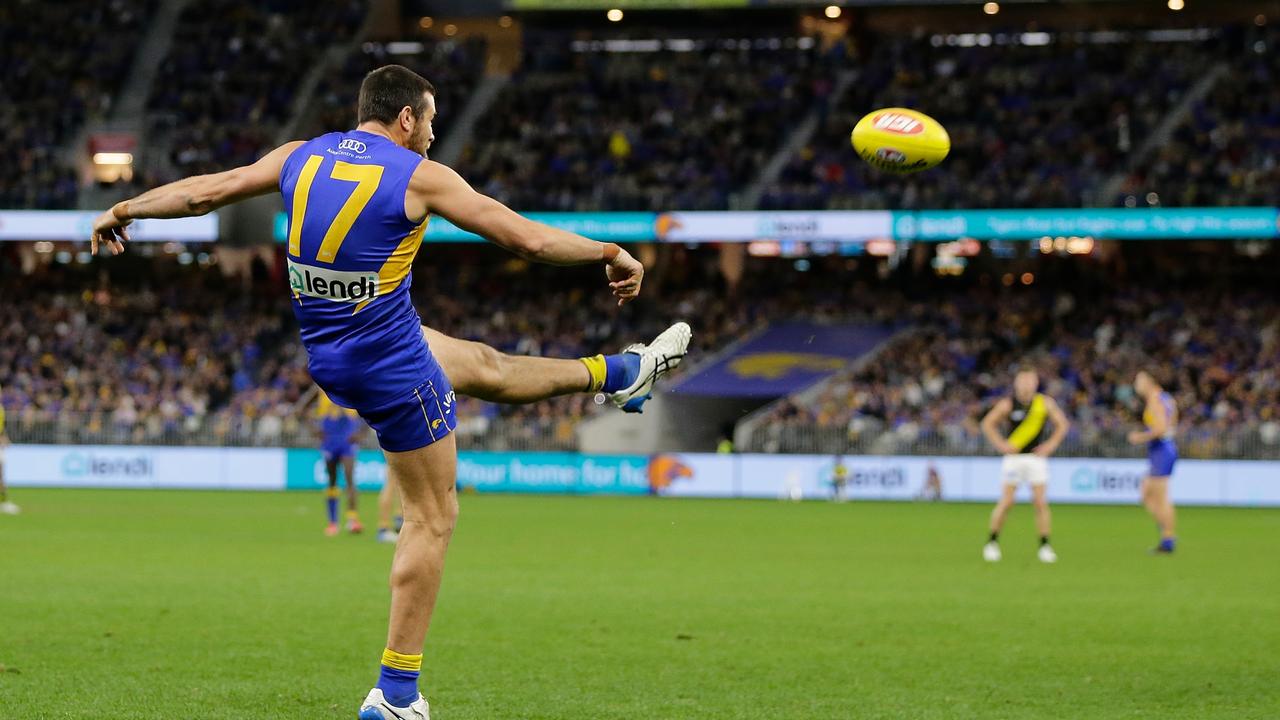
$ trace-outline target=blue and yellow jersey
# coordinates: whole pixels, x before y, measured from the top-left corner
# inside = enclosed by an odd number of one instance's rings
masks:
[[[356,433],[360,427],[361,421],[356,411],[339,406],[329,399],[327,395],[321,392],[316,409],[316,415],[320,425],[323,446],[327,448],[343,447],[351,445],[351,436]]]
[[[1151,441],[1151,445],[1174,441],[1177,419],[1177,410],[1175,402],[1170,394],[1162,391],[1158,397],[1165,418],[1165,432]],[[1153,430],[1155,426],[1155,420],[1149,406],[1143,412],[1143,421],[1147,428]]]
[[[1046,434],[1047,407],[1044,394],[1036,393],[1030,402],[1023,403],[1015,396],[1011,397],[1012,408],[1008,418],[1008,425],[1006,437],[1008,443],[1019,453],[1030,453],[1048,438]]]
[[[5,410],[2,403],[0,405],[0,437],[3,437],[5,433],[5,429],[6,417]]]
[[[424,158],[381,136],[357,130],[323,135],[298,147],[285,161],[279,181],[288,219],[288,270],[291,294],[312,376],[337,404],[366,411],[383,408],[413,392],[436,367],[421,334],[419,317],[410,299],[411,265],[422,242],[427,220],[415,221],[405,216],[405,196],[411,176]]]

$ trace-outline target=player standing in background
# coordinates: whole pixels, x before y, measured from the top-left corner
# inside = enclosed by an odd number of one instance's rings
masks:
[[[17,515],[20,511],[20,507],[8,500],[7,488],[4,477],[5,452],[9,444],[5,428],[6,417],[4,407],[0,402],[0,514]]]
[[[1134,380],[1134,390],[1144,401],[1143,421],[1146,426],[1145,430],[1130,432],[1128,440],[1135,445],[1146,443],[1148,447],[1149,471],[1141,486],[1141,501],[1157,523],[1161,538],[1153,553],[1170,554],[1174,552],[1176,541],[1175,533],[1176,513],[1169,492],[1169,482],[1179,453],[1174,439],[1177,424],[1178,412],[1175,401],[1147,371],[1139,371]]]
[[[394,477],[388,474],[379,493],[378,504],[378,530],[376,536],[377,541],[381,543],[395,543],[398,539],[403,522],[403,515],[393,515],[393,507],[398,501],[399,493]]]
[[[455,340],[424,327],[410,297],[411,269],[430,215],[438,215],[526,259],[553,265],[600,264],[619,306],[636,298],[645,269],[624,249],[531,221],[476,191],[451,169],[424,158],[433,137],[435,89],[428,81],[404,67],[391,64],[368,73],[359,91],[357,129],[283,144],[252,165],[172,182],[115,205],[95,220],[90,243],[95,254],[100,243],[120,254],[134,219],[196,216],[240,200],[280,191],[288,214],[287,258],[291,294],[312,377],[336,403],[356,409],[376,433],[401,496],[405,517],[391,572],[391,613],[379,679],[359,709],[360,720],[429,719],[429,705],[417,688],[423,648],[440,585],[446,552],[458,515],[456,486],[455,391],[493,402],[529,402],[577,392],[604,392],[623,411],[640,411],[656,380],[681,362],[692,333],[687,324],[676,323],[648,345],[630,345],[618,354],[574,360],[508,356],[481,344]]]
[[[1002,556],[998,540],[1009,509],[1014,505],[1017,488],[1024,483],[1030,484],[1040,540],[1038,558],[1045,563],[1057,562],[1057,557],[1050,544],[1051,517],[1046,493],[1049,474],[1047,459],[1056,451],[1068,432],[1069,422],[1054,399],[1038,391],[1040,377],[1034,369],[1022,369],[1015,375],[1013,396],[1001,398],[982,420],[981,426],[985,436],[1002,455],[1002,494],[991,514],[989,539],[983,549],[983,558],[989,562],[998,562]],[[1053,426],[1051,433],[1046,433],[1046,425],[1051,422]]]
[[[930,461],[927,466],[925,480],[918,498],[922,500],[937,501],[941,501],[942,497],[942,490],[941,477],[935,463]]]
[[[843,456],[837,456],[832,470],[831,481],[833,492],[832,501],[837,502],[843,502],[847,501],[847,489],[849,474],[849,469],[845,463]]]
[[[357,413],[353,410],[336,405],[321,391],[317,407],[318,424],[321,437],[321,448],[327,477],[326,504],[328,519],[325,534],[333,537],[339,533],[338,508],[340,493],[338,486],[338,470],[340,465],[345,475],[347,500],[346,527],[349,533],[356,534],[363,532],[358,513],[358,499],[355,475],[355,457],[358,450],[358,438],[363,426]]]

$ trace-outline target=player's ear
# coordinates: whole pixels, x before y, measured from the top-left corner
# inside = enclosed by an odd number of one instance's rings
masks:
[[[413,108],[406,105],[400,111],[398,120],[401,127],[406,133],[411,132],[413,127],[413,123],[416,119]]]

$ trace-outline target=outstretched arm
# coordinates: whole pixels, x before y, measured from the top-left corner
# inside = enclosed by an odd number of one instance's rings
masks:
[[[643,276],[643,266],[624,250],[613,243],[602,243],[525,218],[494,199],[477,192],[458,174],[446,166],[428,160],[421,163],[413,175],[406,200],[406,214],[411,218],[425,217],[428,212],[440,215],[463,229],[477,234],[519,256],[536,262],[558,265],[573,265],[604,263],[613,293],[622,305],[638,296]]]
[[[97,254],[99,243],[105,244],[115,255],[123,251],[123,242],[130,240],[127,227],[134,219],[189,217],[203,215],[222,206],[270,192],[278,189],[279,175],[286,158],[303,142],[295,141],[278,147],[253,164],[218,173],[190,177],[149,190],[133,198],[119,202],[95,220],[91,238],[92,253]]]

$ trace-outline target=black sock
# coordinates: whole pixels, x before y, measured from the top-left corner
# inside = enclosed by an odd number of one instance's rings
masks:
[[[994,542],[992,543],[998,542],[999,531],[992,531],[989,538],[989,542]]]
[[[1040,546],[1044,546],[1049,544],[1049,535],[1042,535],[1040,538]]]

